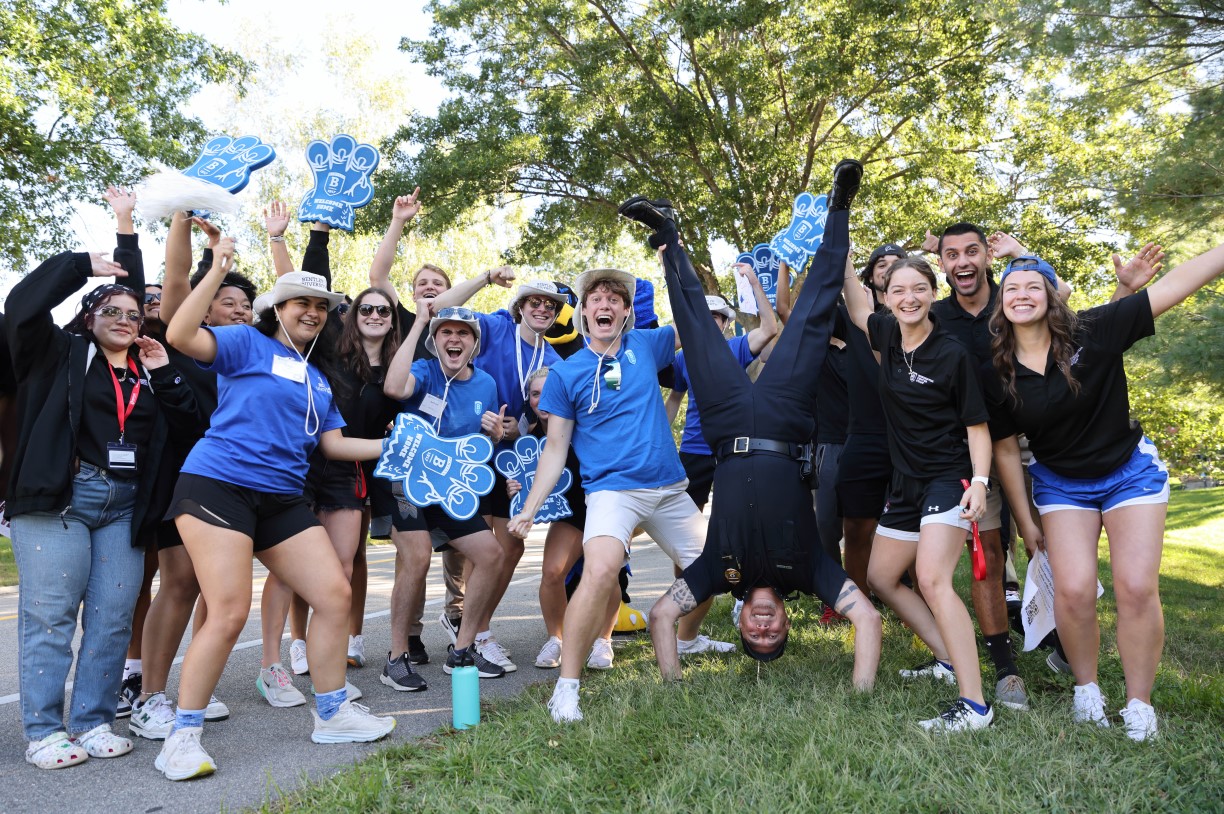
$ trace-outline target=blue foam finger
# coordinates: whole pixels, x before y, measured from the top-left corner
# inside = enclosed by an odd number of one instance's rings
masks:
[[[512,497],[510,509],[511,517],[522,513],[526,498],[533,484],[541,453],[546,442],[533,436],[520,436],[515,442],[512,449],[500,451],[494,460],[494,466],[505,478],[512,478],[522,483],[522,489]],[[537,523],[546,523],[572,516],[573,510],[564,496],[573,483],[573,475],[568,468],[564,468],[551,492],[534,516],[533,521]]]
[[[784,260],[796,274],[802,273],[808,262],[818,249],[823,235],[828,213],[827,196],[814,197],[809,193],[803,192],[796,197],[792,212],[792,219],[789,225],[776,236],[770,244],[772,251],[780,260]]]
[[[371,145],[358,142],[348,134],[338,134],[329,142],[314,140],[307,146],[306,157],[314,177],[314,186],[305,195],[297,212],[301,222],[324,222],[335,228],[353,231],[354,210],[368,204],[373,197],[374,189],[370,179],[380,160],[378,150]]]
[[[490,492],[495,482],[493,471],[487,464],[493,453],[493,443],[486,437],[477,433],[448,439],[438,436],[431,425],[417,414],[401,413],[397,418],[392,432],[384,443],[384,450],[374,469],[375,476],[401,482],[406,499],[416,506],[440,505],[455,520],[468,520],[479,510],[480,497]]]
[[[247,186],[252,172],[265,166],[275,160],[276,154],[273,147],[265,143],[257,136],[245,135],[236,139],[224,135],[211,138],[202,149],[200,155],[192,165],[182,171],[184,175],[206,181],[235,194]]]

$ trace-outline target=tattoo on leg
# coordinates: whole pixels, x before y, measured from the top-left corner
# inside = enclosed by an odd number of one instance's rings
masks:
[[[677,579],[670,588],[667,595],[678,605],[682,613],[685,614],[692,612],[698,605],[691,590],[684,579]]]
[[[849,600],[858,591],[857,586],[853,582],[848,580],[834,604],[834,610],[845,617],[853,608],[857,603],[857,599]]]

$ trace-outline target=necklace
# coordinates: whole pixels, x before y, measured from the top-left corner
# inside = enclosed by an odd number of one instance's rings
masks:
[[[917,346],[910,353],[907,358],[906,353],[902,347],[902,358],[909,372],[909,381],[914,382],[917,377],[912,364],[916,354]]]

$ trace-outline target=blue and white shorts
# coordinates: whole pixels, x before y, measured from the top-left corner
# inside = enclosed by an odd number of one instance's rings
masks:
[[[1129,460],[1115,471],[1099,479],[1073,479],[1058,475],[1034,459],[1028,468],[1032,479],[1033,500],[1041,515],[1064,510],[1088,510],[1103,513],[1125,506],[1147,504],[1167,504],[1169,500],[1169,488],[1167,468],[1161,460],[1154,445],[1144,436]]]

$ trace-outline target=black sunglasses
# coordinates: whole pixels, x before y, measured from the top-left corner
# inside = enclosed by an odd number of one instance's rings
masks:
[[[149,305],[155,302],[161,302],[162,298],[161,293],[147,292],[144,296],[143,301],[145,305]]]
[[[392,312],[392,307],[385,305],[361,304],[357,309],[359,314],[365,318],[376,312],[381,317],[385,318],[390,316]]]

